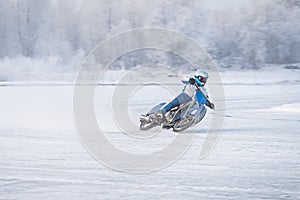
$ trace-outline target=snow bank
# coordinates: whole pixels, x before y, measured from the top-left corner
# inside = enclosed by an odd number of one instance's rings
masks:
[[[59,57],[35,58],[29,58],[20,56],[15,58],[8,58],[0,59],[0,85],[49,85],[57,85],[72,84],[75,82],[80,65],[84,57],[83,53],[79,53],[72,61],[66,63]],[[285,66],[278,65],[278,66],[266,67],[259,70],[225,69],[220,68],[220,75],[224,84],[227,85],[281,85],[300,84],[300,69],[294,68],[285,68]],[[149,70],[149,67],[143,71],[143,67],[139,68],[138,64],[135,68],[132,68],[131,72],[134,71],[134,76],[130,77],[133,83],[136,83],[139,78],[145,76],[154,78],[158,76],[164,79],[168,77],[168,80],[173,77],[179,85],[181,80],[185,75],[194,72],[190,69],[187,71],[186,69],[178,70],[164,70],[161,68],[157,69],[158,65],[154,63],[153,70]],[[122,77],[131,71],[120,67],[123,70],[107,69],[99,80],[99,84],[117,84]],[[96,74],[92,69],[90,69],[84,73],[84,76],[87,81],[95,78]],[[214,81],[214,75],[211,70],[207,70],[212,74],[208,84],[219,84]]]
[[[52,56],[41,58],[31,58],[20,56],[14,58],[10,58],[6,57],[7,58],[0,59],[0,82],[18,82],[22,81],[26,82],[37,81],[66,81],[71,82],[75,78],[77,70],[84,57],[84,54],[79,52],[73,59],[68,62],[63,61],[62,57],[56,56]]]
[[[239,70],[220,72],[221,75],[223,83],[227,84],[238,85],[270,85],[275,84],[279,85],[284,84],[300,84],[300,70],[298,69],[287,69],[283,67],[285,66],[276,66],[278,67],[266,68],[258,70]]]
[[[291,104],[284,104],[279,106],[273,107],[270,109],[269,110],[269,111],[274,112],[287,112],[300,113],[300,103],[293,103]]]

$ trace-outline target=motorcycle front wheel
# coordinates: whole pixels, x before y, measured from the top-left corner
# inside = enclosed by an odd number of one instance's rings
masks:
[[[194,121],[194,117],[190,115],[187,115],[186,117],[179,120],[174,123],[173,130],[175,132],[181,132],[185,130],[190,127],[193,123]]]

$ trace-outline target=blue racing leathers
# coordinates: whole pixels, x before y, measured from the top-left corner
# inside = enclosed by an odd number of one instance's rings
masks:
[[[193,96],[195,96],[196,99],[199,105],[199,106],[203,104],[207,105],[210,103],[206,100],[208,99],[208,95],[206,89],[202,86],[203,87],[198,87],[199,89],[194,85],[190,84],[189,81],[182,81],[185,85],[183,89],[181,94],[180,94],[174,99],[169,103],[161,109],[162,113],[164,114],[171,110],[173,108],[182,104],[183,104],[187,103],[191,101]]]

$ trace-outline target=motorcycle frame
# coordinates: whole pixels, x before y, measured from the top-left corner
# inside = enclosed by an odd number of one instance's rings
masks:
[[[172,123],[176,116],[177,116],[178,112],[179,112],[185,108],[188,107],[185,111],[186,112],[182,115],[181,119],[185,118],[185,117],[190,110],[195,103],[196,105],[196,99],[193,97],[191,102],[187,103],[188,104],[180,105],[178,109],[177,111],[176,109],[176,111],[173,118],[169,121],[168,122],[168,123]],[[169,114],[171,112],[170,110]]]

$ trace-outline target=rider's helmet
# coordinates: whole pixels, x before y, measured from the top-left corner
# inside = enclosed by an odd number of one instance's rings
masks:
[[[204,86],[206,83],[209,77],[208,73],[205,70],[199,69],[195,72],[194,77],[195,81],[198,86]]]

